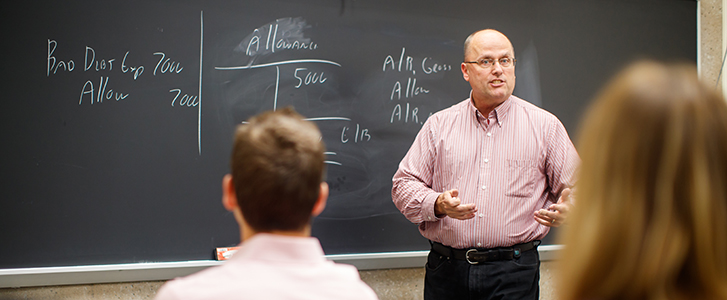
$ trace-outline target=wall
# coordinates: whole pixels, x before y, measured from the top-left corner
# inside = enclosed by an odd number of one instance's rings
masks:
[[[158,288],[165,282],[161,281],[152,282],[120,283],[67,286],[35,287],[11,289],[0,289],[0,299],[85,299],[94,300],[117,299],[152,299]],[[703,80],[721,88],[722,85],[717,85],[718,77],[723,81],[719,74],[723,55],[723,16],[722,9],[726,0],[700,0],[699,9],[700,50],[698,60],[701,75]],[[361,271],[361,278],[374,289],[382,300],[387,299],[422,299],[424,268],[419,268],[384,270]],[[557,261],[544,261],[541,268],[541,299],[555,299],[554,294],[553,277],[557,267]]]

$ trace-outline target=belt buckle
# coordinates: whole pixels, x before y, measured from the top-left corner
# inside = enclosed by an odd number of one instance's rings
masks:
[[[513,259],[514,258],[516,259],[520,257],[522,252],[521,251],[520,247],[516,247],[518,248],[512,248],[513,252],[512,251],[513,255]]]
[[[472,252],[477,252],[477,250],[475,249],[469,249],[466,253],[465,258],[468,263],[474,265],[479,264],[479,262],[475,261],[474,262],[469,259],[469,254]]]

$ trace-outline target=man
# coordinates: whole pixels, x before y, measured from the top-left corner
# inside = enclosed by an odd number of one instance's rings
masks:
[[[419,225],[420,232],[433,243],[426,267],[424,299],[539,299],[539,261],[537,246],[551,227],[564,224],[569,208],[568,199],[579,157],[562,123],[553,115],[513,95],[515,83],[515,64],[514,49],[508,38],[498,31],[488,29],[475,32],[466,39],[464,58],[461,68],[464,79],[469,82],[472,89],[470,98],[430,116],[422,128],[393,178],[392,198],[395,204],[410,221]]]
[[[310,237],[311,229],[310,219],[323,211],[328,194],[328,185],[323,181],[324,167],[324,146],[321,141],[321,133],[314,124],[306,121],[290,107],[276,112],[267,112],[250,119],[249,123],[237,129],[231,161],[232,174],[223,177],[223,205],[227,210],[232,211],[240,227],[242,244],[233,257],[222,265],[165,284],[156,296],[158,300],[179,299],[378,299],[372,289],[362,282],[356,269],[352,266],[338,265],[326,260],[318,239]]]

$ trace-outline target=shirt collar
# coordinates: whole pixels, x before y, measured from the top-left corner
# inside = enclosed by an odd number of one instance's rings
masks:
[[[254,260],[259,261],[268,261],[292,263],[303,263],[326,262],[325,256],[318,239],[311,237],[296,237],[264,233],[258,233],[241,243],[238,250],[233,256],[231,260],[238,261]]]
[[[502,103],[496,107],[493,111],[490,112],[490,116],[494,117],[495,122],[501,127],[504,119],[505,119],[512,106],[513,99],[512,95]],[[486,117],[481,114],[474,105],[472,98],[470,93],[469,108],[474,115],[476,120],[479,122],[485,122]]]

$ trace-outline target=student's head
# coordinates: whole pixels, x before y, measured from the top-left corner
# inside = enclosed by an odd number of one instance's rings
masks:
[[[594,101],[582,124],[578,142],[582,162],[575,194],[575,208],[562,240],[565,246],[559,268],[561,299],[699,299],[727,298],[727,103],[714,89],[700,83],[694,66],[643,61],[633,64],[615,77]]]
[[[323,182],[324,166],[324,146],[321,139],[321,134],[315,124],[305,120],[290,107],[273,112],[266,112],[251,118],[247,124],[239,125],[236,131],[231,159],[232,175],[225,178],[225,192],[232,198],[237,198],[235,203],[224,203],[228,209],[233,210],[237,204],[244,220],[255,232],[300,231],[308,226],[311,218],[322,211],[327,195],[327,185]]]

